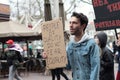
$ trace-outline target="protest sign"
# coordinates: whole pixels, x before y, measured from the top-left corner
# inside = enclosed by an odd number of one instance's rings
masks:
[[[49,21],[42,23],[41,27],[42,29],[42,36],[44,48],[44,51],[47,53],[46,66],[47,69],[53,69],[59,67],[65,67],[67,63],[66,51],[64,39],[64,35],[63,28],[62,19],[60,18],[61,19],[57,19]]]
[[[120,28],[120,17],[119,19],[120,15],[120,0],[92,0],[94,10],[96,19],[94,20],[95,22],[95,27],[97,31],[102,30],[108,30],[113,29]]]

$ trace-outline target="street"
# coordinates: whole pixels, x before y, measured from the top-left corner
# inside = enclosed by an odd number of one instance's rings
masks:
[[[23,74],[25,73],[21,73],[21,78],[22,76],[23,80],[51,80],[51,77],[50,72],[44,73],[32,72],[27,73]],[[71,71],[65,71],[67,70],[63,71],[66,73],[68,77],[72,80]],[[115,78],[116,76],[116,75],[118,64],[116,62],[114,68],[115,74]],[[8,80],[8,77],[0,77],[0,80]],[[66,80],[62,77],[61,75],[61,80]],[[15,79],[14,78],[14,80],[15,80]]]
[[[44,73],[32,72],[27,73],[23,74],[25,73],[21,73],[21,78],[22,76],[23,80],[51,80],[51,77],[50,72]],[[64,71],[70,79],[71,79],[71,71]],[[8,77],[0,77],[0,80],[8,80]],[[64,79],[61,75],[61,80],[65,80]],[[14,78],[14,80],[15,80],[15,79]]]

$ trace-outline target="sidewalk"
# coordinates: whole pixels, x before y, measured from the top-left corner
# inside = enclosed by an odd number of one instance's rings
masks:
[[[51,80],[51,75],[47,73],[46,75],[43,73],[30,72],[28,73],[24,73],[26,74],[22,73],[21,75],[23,79],[24,80]],[[71,79],[71,71],[64,71],[69,78]],[[0,78],[0,80],[8,80],[8,77],[3,77],[5,78]],[[62,77],[61,75],[61,80],[66,80]],[[15,80],[15,79],[14,78],[14,80]]]
[[[34,72],[31,72],[27,73],[24,74],[23,72],[21,75],[23,79],[24,80],[51,80],[51,76],[50,73],[44,74],[46,73],[40,73]],[[67,70],[64,71],[68,77],[72,80],[71,71],[65,71]],[[118,64],[116,62],[114,68],[115,76],[116,78],[116,74],[118,69]],[[0,76],[0,80],[8,80],[8,77],[1,78]],[[61,75],[61,80],[66,80],[62,77]],[[15,79],[14,78],[14,80],[15,80]]]

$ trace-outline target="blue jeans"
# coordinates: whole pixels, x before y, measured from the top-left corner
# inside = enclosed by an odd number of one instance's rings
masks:
[[[9,79],[7,80],[14,80],[15,77],[17,80],[24,80],[18,75],[17,68],[15,66],[11,65],[9,68]]]

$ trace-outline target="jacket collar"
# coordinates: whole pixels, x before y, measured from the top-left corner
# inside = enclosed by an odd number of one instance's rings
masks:
[[[75,44],[77,44],[81,43],[90,39],[91,38],[87,35],[89,34],[84,34],[81,39],[80,41],[76,42],[75,40],[75,36],[71,37],[71,41]]]

